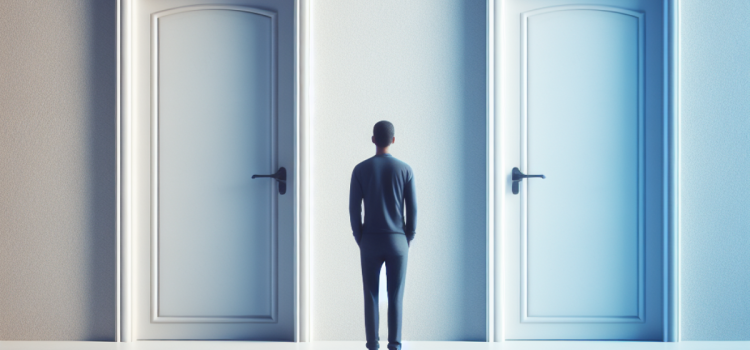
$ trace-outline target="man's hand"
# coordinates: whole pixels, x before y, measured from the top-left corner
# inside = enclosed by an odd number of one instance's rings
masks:
[[[410,248],[410,244],[413,239],[414,239],[416,232],[413,231],[409,232],[407,230],[406,234],[407,244]]]

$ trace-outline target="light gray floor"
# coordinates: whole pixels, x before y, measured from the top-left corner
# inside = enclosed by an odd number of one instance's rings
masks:
[[[202,349],[221,350],[339,350],[365,350],[364,342],[349,342],[276,343],[264,342],[223,342],[185,341],[181,342],[167,341],[155,341],[128,343],[85,342],[23,342],[5,341],[0,343],[0,350],[26,350],[35,349],[70,350],[194,350]],[[689,342],[671,343],[637,342],[553,342],[509,341],[502,343],[466,342],[404,342],[403,350],[532,350],[595,350],[622,350],[626,349],[669,350],[746,350],[750,349],[750,342]],[[381,349],[386,349],[387,342],[381,342]]]

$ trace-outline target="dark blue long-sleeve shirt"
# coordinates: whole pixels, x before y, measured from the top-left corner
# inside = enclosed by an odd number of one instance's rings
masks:
[[[417,210],[413,172],[409,165],[387,153],[382,155],[376,155],[360,163],[354,168],[351,179],[349,208],[351,225],[355,240],[359,242],[363,233],[401,233],[406,235],[409,242],[414,238],[416,226]],[[362,220],[362,210],[361,205],[364,200],[364,224]]]

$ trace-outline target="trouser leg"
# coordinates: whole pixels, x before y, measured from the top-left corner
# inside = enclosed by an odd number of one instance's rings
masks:
[[[378,333],[379,323],[379,302],[378,298],[380,269],[383,263],[383,259],[377,256],[373,256],[362,252],[361,257],[361,263],[363,282],[365,315],[366,345],[369,350],[374,350],[379,348],[379,337]]]
[[[408,257],[408,246],[405,237],[397,237],[402,238],[403,242],[396,242],[396,250],[393,255],[388,255],[385,260],[387,278],[388,300],[388,328],[389,332],[388,337],[389,342],[388,347],[389,350],[401,350],[401,344],[402,313],[403,309],[403,297]]]

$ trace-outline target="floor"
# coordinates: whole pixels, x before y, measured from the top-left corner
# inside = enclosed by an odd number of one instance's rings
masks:
[[[181,342],[169,341],[152,341],[129,343],[91,342],[76,342],[2,341],[0,345],[0,350],[22,350],[41,349],[64,350],[195,350],[201,349],[222,350],[354,350],[365,349],[364,342],[329,342],[295,343],[246,342],[186,341]],[[610,350],[638,349],[660,350],[750,350],[750,342],[691,342],[669,343],[643,342],[538,342],[524,341],[497,343],[471,342],[416,342],[404,342],[403,350],[547,350]],[[387,342],[382,342],[380,349],[386,350]]]

